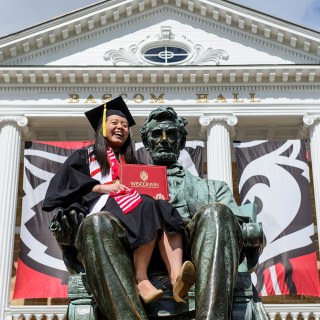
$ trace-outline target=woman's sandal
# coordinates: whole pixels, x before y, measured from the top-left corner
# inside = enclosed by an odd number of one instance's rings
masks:
[[[163,290],[159,289],[158,289],[153,292],[147,295],[142,296],[144,295],[139,294],[142,301],[146,304],[153,302],[161,298],[163,294]]]
[[[182,266],[181,270],[174,285],[173,286],[173,297],[176,302],[185,303],[187,302],[183,299],[187,296],[189,290],[194,283],[195,281],[195,269],[191,261],[185,261]]]

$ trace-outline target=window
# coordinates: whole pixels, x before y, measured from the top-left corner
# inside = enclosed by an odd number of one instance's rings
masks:
[[[186,49],[178,47],[168,46],[158,46],[160,47],[156,47],[148,49],[143,53],[144,58],[152,62],[160,64],[170,64],[179,63],[187,59],[189,55],[189,53]]]

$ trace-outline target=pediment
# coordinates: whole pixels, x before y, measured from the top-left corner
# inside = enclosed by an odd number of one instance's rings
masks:
[[[202,65],[219,65],[224,66],[314,64],[320,64],[320,38],[318,33],[224,1],[215,0],[194,2],[181,0],[172,1],[164,0],[160,1],[156,0],[132,1],[105,1],[21,32],[0,39],[0,61],[1,65],[68,66],[152,66],[163,65],[163,60],[151,59],[145,54],[155,47],[160,49],[155,53],[167,58],[166,64],[197,66]],[[184,59],[170,61],[171,51],[166,49],[175,48],[181,53],[186,52]]]

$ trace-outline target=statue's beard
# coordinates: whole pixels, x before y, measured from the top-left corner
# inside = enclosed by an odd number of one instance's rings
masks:
[[[171,164],[177,162],[178,158],[178,155],[174,153],[162,152],[157,152],[159,153],[151,154],[150,155],[152,160],[154,164],[163,165]]]

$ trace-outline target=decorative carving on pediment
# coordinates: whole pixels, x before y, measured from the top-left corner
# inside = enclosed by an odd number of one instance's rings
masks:
[[[206,48],[206,49],[201,45],[195,45],[194,48],[195,53],[194,55],[194,59],[192,60],[192,64],[199,65],[210,64],[214,63],[219,66],[221,60],[226,60],[230,59],[228,54],[225,50],[219,49]]]
[[[185,36],[181,36],[173,33],[171,26],[161,26],[161,30],[160,34],[152,35],[148,35],[141,41],[137,44],[132,45],[127,48],[120,48],[117,50],[114,49],[106,51],[103,57],[106,61],[110,61],[114,65],[219,65],[222,60],[229,60],[229,55],[224,49],[214,49],[210,47],[205,48],[202,44],[196,44]]]
[[[109,50],[104,54],[103,58],[107,61],[109,60],[112,61],[113,65],[119,65],[123,64],[128,65],[139,65],[143,64],[141,60],[140,62],[137,55],[138,48],[140,48],[136,45],[131,45],[127,50],[123,48],[117,49],[119,50]]]

